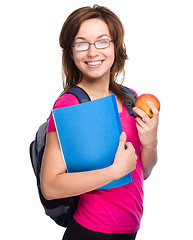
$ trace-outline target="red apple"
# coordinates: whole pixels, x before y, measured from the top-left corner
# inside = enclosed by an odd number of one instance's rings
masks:
[[[150,108],[147,104],[147,101],[149,101],[153,103],[158,110],[159,112],[160,108],[160,103],[158,99],[154,95],[150,94],[143,94],[139,96],[136,101],[135,106],[136,107],[137,107],[145,112],[150,118],[153,117],[153,114]]]

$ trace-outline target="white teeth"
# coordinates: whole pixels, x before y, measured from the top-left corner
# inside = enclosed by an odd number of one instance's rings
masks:
[[[102,63],[102,61],[96,61],[94,62],[87,62],[88,65],[94,66],[98,65]]]

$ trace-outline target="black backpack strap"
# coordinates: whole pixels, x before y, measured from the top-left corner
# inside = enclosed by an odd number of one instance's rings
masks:
[[[89,96],[86,92],[86,91],[81,88],[77,86],[76,86],[72,88],[66,92],[64,93],[67,94],[72,94],[77,98],[80,103],[82,103],[86,102],[91,101],[90,97]]]
[[[126,105],[127,110],[130,115],[134,117],[138,117],[137,116],[132,109],[135,105],[135,104],[137,97],[135,95],[134,91],[122,85],[121,87],[122,91],[124,91],[127,95],[128,96],[125,103]],[[90,97],[89,96],[84,89],[81,88],[77,86],[76,86],[65,92],[62,94],[72,94],[77,98],[80,103],[82,103],[86,102],[91,101]]]
[[[136,103],[137,98],[134,92],[135,91],[133,91],[130,89],[122,85],[121,87],[122,91],[124,91],[127,95],[128,96],[125,103],[127,110],[130,115],[134,117],[138,117],[137,116],[136,112],[135,114],[132,108],[135,106],[135,101]]]

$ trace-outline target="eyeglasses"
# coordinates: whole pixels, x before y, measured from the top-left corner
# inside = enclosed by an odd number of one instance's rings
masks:
[[[110,42],[113,42],[113,40],[103,39],[101,40],[96,41],[93,43],[85,42],[75,43],[71,46],[76,50],[74,51],[87,51],[90,47],[90,45],[94,45],[96,49],[104,49],[109,47],[110,46]]]

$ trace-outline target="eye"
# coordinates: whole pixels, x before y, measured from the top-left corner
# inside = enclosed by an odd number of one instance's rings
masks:
[[[83,50],[88,48],[88,43],[86,42],[82,42],[78,43],[75,43],[74,46],[76,50],[82,50],[83,48]]]
[[[110,41],[106,39],[103,39],[95,42],[95,46],[100,49],[101,48],[105,48],[109,46]]]
[[[109,43],[109,41],[107,40],[101,40],[97,41],[97,44],[101,45],[105,45]]]
[[[81,43],[75,43],[74,45],[77,47],[87,46],[87,43],[83,42],[79,42]]]

